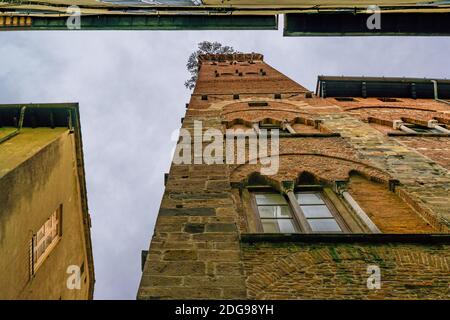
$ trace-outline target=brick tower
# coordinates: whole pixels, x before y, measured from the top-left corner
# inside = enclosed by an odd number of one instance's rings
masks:
[[[285,76],[264,62],[262,54],[204,55],[199,57],[199,76],[182,125],[184,132],[191,133],[191,139],[180,138],[176,155],[182,146],[195,150],[188,157],[191,163],[172,163],[149,251],[146,257],[137,299],[344,299],[388,299],[449,298],[450,269],[449,233],[450,227],[450,105],[450,81],[423,79],[383,78],[319,77],[315,94]],[[223,136],[228,130],[237,129],[260,136],[266,130],[278,130],[278,135],[271,134],[269,152],[279,160],[275,173],[262,175],[263,158],[207,163],[201,154],[211,142],[205,132],[217,128]],[[200,153],[195,147],[199,136],[203,137]],[[250,138],[245,144],[246,152],[250,149]]]

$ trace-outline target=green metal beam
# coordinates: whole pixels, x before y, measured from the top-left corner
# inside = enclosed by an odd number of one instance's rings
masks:
[[[244,30],[275,30],[278,28],[277,15],[159,15],[83,15],[81,18],[81,30]],[[67,17],[32,17],[31,25],[27,26],[6,26],[0,27],[0,30],[68,30],[66,25]]]

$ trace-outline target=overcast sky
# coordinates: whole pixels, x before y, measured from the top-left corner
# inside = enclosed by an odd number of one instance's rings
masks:
[[[449,77],[450,38],[386,38],[382,37],[316,38],[283,38],[280,31],[203,31],[189,32],[115,31],[67,31],[35,32],[0,32],[0,103],[21,103],[80,102],[80,107],[89,205],[93,225],[92,232],[96,278],[95,299],[135,299],[141,273],[140,252],[148,247],[163,191],[163,174],[168,171],[172,148],[171,133],[179,127],[190,93],[183,85],[188,76],[185,66],[188,55],[195,49],[197,43],[204,40],[217,41],[234,46],[238,51],[263,53],[268,63],[313,91],[318,74],[345,75],[430,77],[442,78]]]

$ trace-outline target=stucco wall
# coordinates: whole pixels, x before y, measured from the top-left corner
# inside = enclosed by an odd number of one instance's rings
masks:
[[[38,128],[34,129],[24,128],[20,134],[0,145],[0,215],[0,299],[88,299],[88,269],[82,219],[80,192],[77,178],[74,135],[64,128]],[[29,277],[29,259],[31,238],[61,203],[63,205],[62,222],[62,238],[33,276]],[[84,272],[82,276],[81,290],[69,290],[66,285],[68,275],[66,271],[69,265],[81,266],[84,262]]]

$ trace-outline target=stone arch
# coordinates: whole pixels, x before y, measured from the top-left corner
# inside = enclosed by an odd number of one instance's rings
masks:
[[[297,134],[298,133],[310,133],[329,132],[329,130],[325,128],[325,127],[321,125],[321,121],[312,119],[312,118],[302,116],[298,117],[298,116],[289,121],[291,126]]]
[[[354,170],[361,172],[367,176],[378,181],[382,181],[387,184],[391,176],[383,171],[366,163],[354,160],[331,155],[315,153],[302,153],[284,153],[279,155],[279,172],[270,178],[278,182],[285,181],[293,181],[297,179],[299,172],[306,171],[317,176],[322,181],[328,184],[332,183],[336,180],[348,180],[350,171]],[[231,168],[230,175],[230,181],[239,183],[244,180],[247,175],[252,172],[257,171],[261,168],[261,159],[267,159],[270,157],[256,158],[258,164],[250,164],[251,159],[246,159],[246,163],[237,165]]]
[[[270,117],[266,117],[259,120],[260,125],[261,124],[269,124],[279,126],[281,127],[283,123],[284,122]]]
[[[229,100],[225,102],[221,103],[221,108],[223,114],[235,112],[236,110],[257,109],[270,110],[274,110],[291,111],[301,113],[310,113],[303,111],[299,111],[299,106],[310,106],[304,102],[300,101],[296,101],[286,100],[281,101],[277,99],[266,97],[255,97],[253,98],[248,98],[237,100]],[[266,102],[269,104],[261,108],[255,106],[249,107],[248,102]]]
[[[295,117],[295,118],[291,120],[290,124],[292,125],[297,124],[302,124],[310,126],[316,126],[317,124],[317,122],[310,118],[309,118],[302,116],[298,116],[300,117]]]
[[[226,129],[235,128],[239,128],[243,127],[248,128],[252,128],[252,122],[239,118],[235,118],[229,121],[223,121],[222,123],[225,125]]]
[[[248,98],[244,99],[220,102],[210,106],[211,109],[221,109],[221,118],[224,120],[229,121],[235,118],[241,118],[251,122],[255,122],[261,120],[263,114],[277,120],[282,121],[288,120],[289,121],[297,117],[310,114],[310,112],[305,110],[299,110],[302,106],[309,106],[305,103],[300,101],[279,101],[281,100],[265,97],[258,97],[254,98]],[[252,102],[267,102],[268,105],[264,106],[248,106]]]
[[[252,128],[253,124],[258,122],[260,126],[267,124],[273,125],[282,128],[283,126],[284,121],[280,121],[280,120],[269,117],[266,117],[258,119],[258,121],[251,121],[240,118],[233,118],[232,120],[228,121],[226,120],[221,123],[225,123],[226,129],[234,128],[237,129]]]
[[[421,121],[426,121],[431,120],[442,115],[442,114],[439,110],[435,110],[417,107],[398,107],[376,106],[362,106],[358,107],[352,107],[345,110],[357,116],[361,119],[369,121],[371,118],[378,119],[380,123],[389,126],[389,121],[399,120],[403,117],[412,118]]]
[[[349,171],[349,178],[351,178],[351,176],[356,175],[360,176],[368,180],[376,182],[382,184],[386,184],[386,185],[390,182],[382,179],[380,179],[376,176],[367,175],[367,173],[366,172],[355,169],[351,169],[353,170]]]
[[[284,110],[265,108],[253,108],[250,110],[234,110],[230,112],[226,113],[222,113],[221,116],[224,121],[230,121],[237,118],[240,118],[247,121],[253,122],[260,121],[265,118],[271,118],[275,120],[282,121],[286,120],[290,122],[301,114],[300,112],[291,110]]]
[[[414,110],[432,112],[437,112],[434,110],[432,110],[424,108],[417,107],[403,106],[402,107],[396,106],[388,106],[375,105],[371,106],[361,106],[349,107],[344,110],[349,111],[353,110],[370,109],[383,109],[396,110],[394,109],[403,110],[405,109],[410,110]]]
[[[296,179],[295,180],[296,185],[307,184],[309,185],[320,184],[321,182],[316,175],[308,171],[304,170],[298,174]]]
[[[242,182],[243,187],[244,186],[259,185],[266,185],[271,187],[276,190],[281,192],[281,185],[275,180],[267,176],[263,175],[258,172],[254,171],[255,172],[251,172]]]

